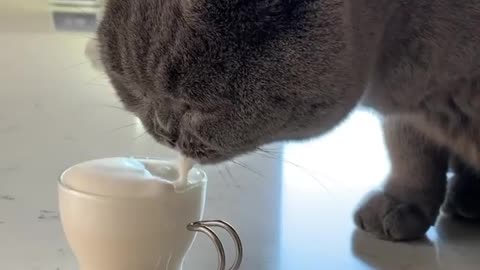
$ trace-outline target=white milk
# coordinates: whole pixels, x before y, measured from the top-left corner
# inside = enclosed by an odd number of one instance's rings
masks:
[[[177,191],[179,191],[183,190],[188,187],[189,183],[188,182],[188,175],[191,170],[193,166],[193,160],[190,159],[185,157],[181,157],[178,167],[178,177],[174,184]]]
[[[77,191],[98,195],[121,197],[142,197],[155,196],[158,189],[162,189],[174,187],[176,191],[181,192],[185,189],[195,185],[198,180],[195,175],[189,177],[189,173],[193,166],[193,161],[186,158],[181,158],[178,166],[167,164],[163,161],[151,159],[119,158],[109,158],[105,159],[95,160],[85,162],[77,165],[66,171],[63,176],[63,184]],[[195,172],[198,179],[198,171]]]
[[[85,162],[68,169],[62,176],[59,186],[59,197],[60,211],[63,227],[69,243],[78,260],[81,270],[180,270],[185,256],[194,238],[194,234],[186,229],[187,224],[201,220],[205,201],[206,175],[195,168],[185,177],[186,173],[179,173],[176,165],[165,161],[125,158],[110,158]],[[180,192],[176,189],[179,179],[182,183]]]

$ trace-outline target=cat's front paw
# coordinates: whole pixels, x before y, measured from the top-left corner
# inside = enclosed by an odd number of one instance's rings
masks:
[[[402,202],[397,200],[383,192],[375,192],[368,197],[360,206],[355,213],[354,218],[356,225],[361,229],[383,239],[395,241],[404,241],[417,239],[423,237],[433,222],[422,212],[421,208],[413,204]]]

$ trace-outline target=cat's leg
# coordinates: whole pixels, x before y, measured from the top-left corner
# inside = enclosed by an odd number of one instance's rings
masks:
[[[392,168],[390,175],[382,190],[369,195],[355,213],[355,222],[358,227],[381,238],[395,241],[416,239],[422,237],[435,221],[445,197],[446,185],[446,173],[448,166],[448,153],[438,147],[407,123],[395,118],[387,118],[384,123],[385,142],[389,151]]]
[[[445,213],[464,218],[471,219],[480,219],[480,171],[475,169],[458,158],[453,158],[451,164],[451,168],[454,174],[450,180],[447,194],[447,198],[443,208]]]

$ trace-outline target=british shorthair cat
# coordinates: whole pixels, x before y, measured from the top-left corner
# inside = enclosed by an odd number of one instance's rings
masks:
[[[201,163],[216,163],[252,151],[265,144],[278,141],[301,140],[318,136],[336,126],[358,105],[370,107],[381,115],[393,169],[382,190],[369,195],[355,214],[356,224],[362,229],[384,239],[407,240],[421,237],[434,222],[443,203],[450,213],[468,218],[480,218],[480,2],[451,0],[145,0],[136,1],[108,0],[98,34],[100,53],[105,70],[125,107],[140,118],[148,132],[160,143],[176,148],[185,155]],[[454,173],[448,193],[446,174],[449,169]]]

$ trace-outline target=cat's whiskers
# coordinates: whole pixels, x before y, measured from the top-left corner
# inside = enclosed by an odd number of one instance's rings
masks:
[[[228,183],[227,182],[226,178],[222,171],[220,167],[220,165],[216,165],[215,167],[217,171],[219,176],[220,176],[224,183]]]
[[[132,123],[118,127],[107,131],[108,132],[114,132],[119,131],[123,129],[126,129],[127,128],[136,126],[138,123],[134,122],[135,123]]]
[[[96,86],[107,87],[111,85],[107,84],[104,84],[92,82],[88,82],[84,83],[87,85]]]
[[[269,159],[278,160],[282,162],[295,167],[299,169],[305,173],[312,179],[320,185],[325,191],[330,192],[328,188],[321,181],[321,179],[316,176],[317,175],[321,173],[317,172],[313,172],[307,168],[291,161],[285,159],[285,158],[281,157],[277,157],[270,155],[267,153],[263,151],[258,152],[253,153],[261,157],[267,158]],[[325,175],[321,174],[323,180],[328,180],[329,182],[333,182],[337,184],[338,181],[336,181],[330,177],[329,177]],[[262,149],[257,149],[260,150]]]
[[[109,77],[104,73],[102,71],[102,74],[97,75],[92,78],[86,82],[85,82],[86,84],[98,82],[96,81],[100,80],[107,81]],[[108,83],[106,84],[104,85],[106,86],[110,86],[110,84]]]
[[[275,151],[272,149],[270,149],[259,147],[258,146],[257,150],[265,153],[272,154],[283,154],[283,151]]]
[[[113,105],[104,104],[100,105],[105,107],[114,109],[119,110],[126,113],[131,114],[128,110],[122,107]]]
[[[229,161],[230,162],[239,166],[251,172],[264,179],[266,178],[265,176],[256,170],[253,169],[249,167],[245,164],[237,160],[233,159]]]
[[[139,139],[146,135],[147,133],[147,131],[142,132],[139,136],[138,134],[136,137],[134,137],[133,141],[135,142]]]
[[[62,67],[63,72],[64,71],[68,71],[70,69],[81,66],[85,65],[90,63],[90,61],[83,61],[83,62],[72,64]]]
[[[229,175],[232,182],[235,183],[236,180],[237,182],[237,180],[233,175],[231,172],[229,167],[225,164],[224,167],[226,171]]]
[[[226,179],[229,179],[230,184],[234,184],[235,182],[233,177],[226,177]],[[227,164],[223,163],[222,162],[222,167],[224,171],[227,171]],[[222,173],[223,175],[223,172]]]

